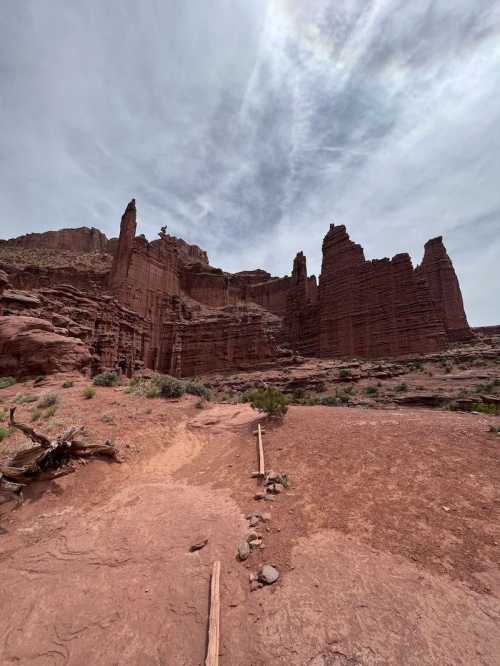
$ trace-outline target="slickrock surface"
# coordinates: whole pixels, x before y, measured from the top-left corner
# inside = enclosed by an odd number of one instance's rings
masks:
[[[0,244],[0,266],[11,286],[0,299],[0,316],[29,315],[52,322],[57,312],[70,319],[69,326],[57,324],[55,334],[81,338],[92,358],[89,370],[119,369],[128,374],[144,368],[181,376],[264,367],[297,355],[326,358],[388,358],[444,351],[452,341],[471,341],[475,335],[468,326],[456,274],[440,237],[427,242],[423,264],[414,270],[409,255],[401,254],[389,259],[366,261],[361,246],[351,241],[344,227],[332,225],[324,240],[322,270],[318,283],[315,276],[307,276],[306,257],[299,251],[293,263],[292,275],[278,278],[260,270],[230,274],[210,265],[205,250],[170,235],[162,228],[156,241],[148,242],[144,236],[137,236],[137,213],[135,200],[130,201],[122,217],[119,238],[108,241],[99,230],[83,228],[23,236]],[[27,372],[19,360],[19,372]]]
[[[262,418],[247,405],[209,404],[208,409],[196,409],[196,398],[185,397],[178,401],[155,400],[124,393],[122,388],[99,388],[93,401],[80,395],[87,381],[76,375],[51,375],[42,386],[29,381],[0,391],[1,408],[16,404],[18,420],[29,423],[32,405],[17,401],[18,396],[42,397],[47,392],[58,393],[57,414],[37,422],[36,429],[52,436],[75,422],[86,424],[90,443],[112,439],[124,462],[120,465],[95,460],[68,476],[27,486],[23,505],[14,510],[2,504],[0,522],[2,609],[0,616],[0,663],[74,666],[128,664],[202,665],[205,659],[210,575],[213,560],[221,560],[221,621],[220,666],[311,666],[339,665],[437,666],[498,666],[500,659],[500,498],[499,435],[487,431],[499,418],[414,408],[381,410],[292,406],[281,426],[267,424],[264,439],[266,467],[287,474],[290,487],[264,506],[253,498],[260,485],[251,475],[257,461],[253,431]],[[281,573],[275,584],[251,591],[249,576],[269,564]],[[247,561],[236,560],[237,547],[255,533],[265,547],[252,548]],[[26,440],[18,431],[2,442],[2,449],[18,450]],[[267,517],[250,528],[245,517],[257,512]],[[208,538],[207,546],[193,553],[190,546]],[[61,389],[69,378],[75,386]]]

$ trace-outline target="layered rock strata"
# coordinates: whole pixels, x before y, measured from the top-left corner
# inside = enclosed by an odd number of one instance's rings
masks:
[[[143,367],[180,376],[248,369],[275,363],[284,355],[375,358],[441,351],[452,341],[469,339],[473,334],[467,324],[457,277],[440,237],[427,242],[422,264],[415,270],[407,253],[388,259],[366,261],[362,247],[351,241],[344,227],[332,225],[324,239],[322,269],[318,286],[315,276],[308,276],[305,256],[300,251],[294,259],[292,274],[279,279],[260,269],[231,274],[210,266],[205,251],[161,230],[157,240],[150,242],[137,234],[137,210],[133,199],[122,216],[119,238],[110,241],[96,230],[80,229],[25,236],[7,243],[29,248],[36,240],[47,251],[70,246],[84,252],[113,253],[111,268],[104,262],[83,271],[81,263],[44,266],[2,263],[0,275],[0,317],[29,317],[43,324],[22,333],[23,346],[5,347],[3,351],[19,359],[9,366],[16,373],[47,370],[70,366],[89,369],[92,374],[105,369],[118,369],[129,375]],[[56,342],[51,348],[67,355],[67,365],[46,361],[35,362],[28,345],[39,346],[47,336],[66,337],[68,347]],[[24,369],[17,349],[22,349],[28,361]],[[82,354],[80,344],[88,351]]]

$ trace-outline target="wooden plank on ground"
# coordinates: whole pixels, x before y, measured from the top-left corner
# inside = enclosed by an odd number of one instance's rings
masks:
[[[220,561],[216,561],[213,565],[211,580],[210,609],[209,624],[208,645],[205,666],[218,666],[219,662],[220,619],[220,600],[219,593],[220,571]]]
[[[257,434],[258,440],[259,462],[259,475],[263,477],[265,474],[264,455],[263,448],[262,433],[260,424],[258,424],[258,429]]]

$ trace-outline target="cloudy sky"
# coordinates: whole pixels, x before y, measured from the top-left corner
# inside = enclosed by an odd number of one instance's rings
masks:
[[[425,239],[442,234],[460,278],[469,320],[476,326],[500,321],[500,0],[146,0],[2,0],[2,38],[0,42],[0,237],[10,237],[32,231],[77,226],[97,226],[109,236],[117,235],[120,216],[129,198],[137,197],[140,231],[152,240],[165,223],[171,233],[207,248],[212,263],[230,271],[262,267],[275,274],[288,274],[294,254],[302,248],[308,257],[310,274],[320,269],[322,239],[331,222],[346,224],[352,238],[363,245],[368,259],[409,251],[416,264],[421,260]]]

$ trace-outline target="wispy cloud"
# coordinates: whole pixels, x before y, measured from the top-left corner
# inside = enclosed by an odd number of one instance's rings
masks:
[[[152,239],[164,223],[176,234],[207,248],[213,263],[231,271],[261,266],[276,274],[288,273],[296,250],[305,250],[311,271],[319,271],[322,238],[332,220],[346,224],[353,238],[364,245],[367,256],[378,257],[406,250],[419,262],[425,239],[443,233],[459,274],[470,319],[474,324],[500,322],[500,304],[489,296],[499,283],[500,237],[500,152],[498,74],[500,67],[500,3],[489,0],[423,0],[413,4],[399,0],[249,0],[109,2],[95,0],[79,3],[6,0],[2,5],[3,37],[0,47],[0,195],[3,237],[34,230],[79,225],[97,226],[110,235],[116,234],[122,209],[131,196],[138,198],[140,230]]]

